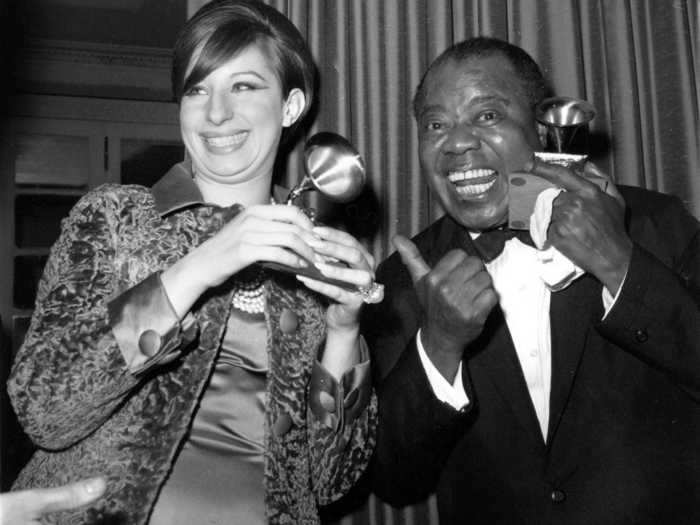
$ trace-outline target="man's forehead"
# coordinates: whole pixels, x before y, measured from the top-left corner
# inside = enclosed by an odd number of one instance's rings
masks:
[[[490,98],[506,102],[512,101],[524,92],[522,84],[509,61],[503,57],[495,55],[487,57],[475,57],[460,61],[451,59],[441,64],[431,71],[425,83],[425,103],[429,104],[445,96],[454,96],[479,102]]]

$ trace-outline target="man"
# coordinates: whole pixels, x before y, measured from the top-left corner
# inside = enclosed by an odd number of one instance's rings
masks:
[[[372,482],[379,497],[401,506],[436,492],[441,524],[621,524],[698,523],[700,510],[700,227],[675,198],[639,189],[609,186],[607,192],[567,168],[533,160],[533,151],[542,149],[532,109],[546,94],[540,69],[522,49],[498,40],[477,37],[451,47],[432,64],[419,85],[414,103],[423,175],[448,214],[410,241],[397,235],[396,253],[379,268],[378,280],[386,285],[386,301],[368,310],[366,331],[375,364],[380,404],[380,426]],[[506,241],[504,251],[489,262],[482,261],[480,243],[508,221],[508,173],[529,171],[564,189],[553,201],[547,242],[586,273],[559,291],[550,291],[539,276],[537,250],[515,238]],[[589,165],[588,174],[600,175]]]

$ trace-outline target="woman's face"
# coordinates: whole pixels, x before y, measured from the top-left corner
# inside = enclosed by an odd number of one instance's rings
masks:
[[[275,158],[283,127],[291,125],[298,117],[304,106],[304,96],[300,90],[294,88],[285,101],[281,90],[281,86],[266,53],[257,45],[253,44],[213,71],[200,82],[185,92],[180,104],[180,124],[183,141],[191,159],[195,176],[215,182],[231,184],[247,181],[260,177],[271,177]]]

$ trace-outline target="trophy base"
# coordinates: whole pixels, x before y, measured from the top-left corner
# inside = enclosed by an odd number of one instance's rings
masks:
[[[304,276],[340,287],[350,291],[357,292],[357,286],[347,282],[330,278],[322,274],[319,269],[307,260],[309,265],[304,268],[298,268],[271,262],[261,262],[260,265],[267,269],[289,274]],[[337,262],[327,262],[327,264],[334,264],[340,266],[346,267],[345,264]]]

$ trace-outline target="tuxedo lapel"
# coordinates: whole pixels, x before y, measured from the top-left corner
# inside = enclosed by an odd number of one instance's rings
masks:
[[[550,412],[547,444],[552,444],[567,403],[591,327],[603,316],[601,286],[590,274],[585,274],[565,289],[552,294],[550,308],[551,336],[551,354],[552,358],[551,377]]]
[[[544,442],[537,417],[517,355],[512,339],[500,307],[496,306],[489,316],[480,337],[472,343],[465,357],[465,363],[471,377],[478,374],[480,378],[488,378],[504,403],[528,435],[534,440],[535,444],[544,447]],[[474,256],[478,254],[468,233],[450,218],[446,217],[435,243],[436,253],[443,255],[447,250],[459,248]],[[475,391],[475,397],[478,404],[479,392]],[[433,266],[437,261],[429,260]]]
[[[493,386],[514,417],[523,428],[526,435],[531,437],[536,445],[544,449],[545,445],[539,423],[516,352],[515,348],[500,307],[496,306],[489,317],[481,335],[472,345],[477,350],[475,354],[467,356],[470,375],[478,374],[482,377],[488,377]],[[478,403],[479,392],[475,392]]]

